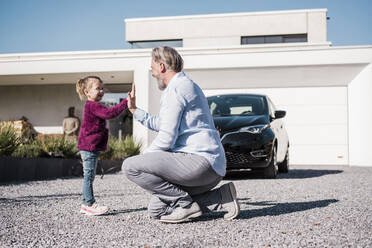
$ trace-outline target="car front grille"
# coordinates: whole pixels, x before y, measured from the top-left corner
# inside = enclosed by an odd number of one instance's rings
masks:
[[[226,154],[227,163],[232,164],[246,164],[252,162],[252,158],[249,154],[243,153],[239,153],[231,152],[227,151]]]

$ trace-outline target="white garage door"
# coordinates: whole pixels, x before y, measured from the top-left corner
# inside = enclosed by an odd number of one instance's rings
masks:
[[[272,100],[278,109],[287,110],[287,115],[285,121],[290,141],[290,164],[340,164],[344,165],[348,164],[348,127],[347,104],[347,87],[307,87],[305,88],[278,88],[256,89],[235,89],[203,90],[206,96],[229,93],[259,93],[268,95]]]

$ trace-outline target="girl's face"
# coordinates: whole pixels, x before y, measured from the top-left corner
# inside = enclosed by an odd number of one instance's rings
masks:
[[[103,88],[103,84],[98,80],[94,79],[88,82],[88,86],[84,91],[85,95],[86,95],[88,100],[97,102],[101,100],[104,94]]]

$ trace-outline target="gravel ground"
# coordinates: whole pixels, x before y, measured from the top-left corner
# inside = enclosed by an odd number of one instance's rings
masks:
[[[95,182],[95,193],[98,203],[104,203],[110,207],[110,214],[103,216],[87,216],[79,214],[82,178],[69,178],[44,181],[18,182],[0,184],[0,247],[372,247],[372,168],[337,166],[292,166],[289,174],[280,174],[277,180],[265,180],[252,173],[236,173],[231,175],[222,182],[234,181],[241,205],[241,215],[234,221],[223,221],[223,212],[210,213],[191,222],[180,224],[164,224],[149,218],[146,211],[149,195],[140,188],[127,180],[123,173],[107,175],[101,180],[98,175]]]

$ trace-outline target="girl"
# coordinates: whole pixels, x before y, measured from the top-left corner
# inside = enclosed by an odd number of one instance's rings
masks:
[[[98,160],[99,152],[106,151],[109,132],[106,125],[106,120],[118,117],[127,107],[127,99],[123,99],[118,105],[108,108],[99,102],[102,98],[104,94],[102,80],[96,76],[88,76],[79,80],[76,85],[76,90],[81,100],[87,100],[84,107],[83,120],[78,139],[78,149],[80,152],[83,163],[84,174],[83,185],[83,201],[81,207],[80,212],[89,215],[102,215],[108,211],[108,207],[104,206],[99,206],[95,201],[93,193],[93,182],[95,175]]]

